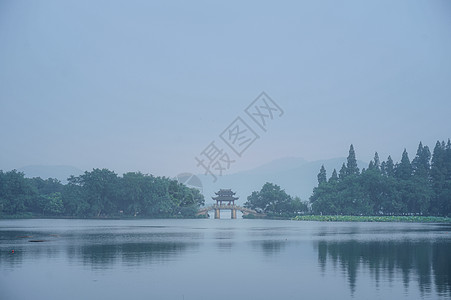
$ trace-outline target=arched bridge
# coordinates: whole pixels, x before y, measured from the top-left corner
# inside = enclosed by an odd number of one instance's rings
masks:
[[[247,208],[236,205],[213,205],[205,207],[199,209],[196,215],[207,215],[209,211],[215,211],[215,219],[219,219],[220,217],[220,210],[231,210],[231,217],[232,219],[236,219],[236,212],[237,210],[242,212],[243,216],[250,215],[248,214],[253,215],[257,217],[264,217],[265,215],[266,214],[258,213],[257,211]]]

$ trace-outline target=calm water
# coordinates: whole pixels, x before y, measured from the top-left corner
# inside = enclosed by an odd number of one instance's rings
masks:
[[[451,225],[429,224],[367,223],[328,223],[260,220],[209,220],[0,220],[0,299],[131,299],[381,299],[451,299]]]

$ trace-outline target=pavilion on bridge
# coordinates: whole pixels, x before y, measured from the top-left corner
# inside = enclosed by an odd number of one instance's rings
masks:
[[[234,201],[239,199],[239,198],[233,196],[237,193],[234,192],[233,193],[231,189],[220,189],[219,192],[215,192],[215,193],[217,196],[211,198],[216,201],[216,205],[221,205],[224,203],[222,202],[227,202],[228,205],[235,205]]]
[[[230,189],[221,189],[217,192],[215,192],[216,196],[211,198],[216,201],[215,214],[215,219],[219,219],[220,217],[220,210],[222,205],[223,207],[223,201],[227,205],[231,207],[227,208],[231,210],[231,217],[232,219],[236,219],[236,213],[235,200],[236,200],[240,199],[234,195],[237,194]]]

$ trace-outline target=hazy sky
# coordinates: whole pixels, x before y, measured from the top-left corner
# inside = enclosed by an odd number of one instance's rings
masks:
[[[377,149],[383,160],[390,154],[398,161],[404,146],[413,159],[419,140],[433,148],[436,141],[451,138],[451,1],[248,1],[159,1],[49,1],[0,0],[0,169],[8,170],[29,165],[70,165],[86,170],[96,167],[107,167],[119,173],[138,170],[159,175],[173,176],[182,171],[202,173],[195,159],[213,140],[237,161],[230,166],[230,173],[250,168],[281,157],[294,156],[312,160],[346,156],[350,144],[354,143],[358,160],[369,161]],[[238,158],[218,136],[239,116],[261,136]],[[284,114],[271,121],[265,134],[243,111],[263,90],[283,109]]]

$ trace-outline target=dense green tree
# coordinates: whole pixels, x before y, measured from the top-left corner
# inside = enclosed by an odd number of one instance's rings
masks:
[[[350,147],[349,152],[347,159],[346,170],[346,175],[358,175],[359,173],[359,169],[357,165],[357,162],[353,145],[351,143]]]
[[[446,148],[444,143],[437,142],[433,151],[433,155],[431,163],[431,169],[430,171],[431,175],[432,187],[434,194],[432,201],[431,213],[439,215],[441,211],[445,210],[445,202],[442,196],[442,192],[445,188],[447,168],[445,163],[446,153]]]
[[[332,181],[314,188],[313,194],[309,199],[311,203],[312,212],[315,214],[337,214],[341,213],[341,202],[340,204],[341,196],[338,192],[338,187],[341,183],[337,181],[334,182]]]
[[[386,167],[386,163],[387,162],[383,161],[382,160],[380,168],[381,172],[382,177],[383,176],[387,176]]]
[[[334,169],[331,176],[328,181],[328,183],[332,183],[331,184],[338,182],[338,177],[336,169]]]
[[[408,209],[410,213],[421,214],[427,214],[430,207],[430,203],[433,196],[433,192],[431,184],[430,170],[431,164],[430,166],[431,154],[429,149],[427,146],[423,146],[420,141],[415,158],[412,161],[412,166],[413,176],[410,183],[411,187],[411,196],[408,202]]]
[[[372,209],[371,209],[374,214],[382,214],[384,213],[382,204],[384,199],[384,186],[383,182],[384,178],[381,174],[381,170],[377,168],[375,163],[371,160],[370,166],[367,171],[362,172],[359,181],[363,190],[364,195],[369,201],[371,203]]]
[[[61,197],[61,193],[64,187],[64,186],[58,179],[49,178],[45,180],[39,177],[35,177],[30,179],[26,179],[31,187],[33,191],[33,196],[29,198],[29,202],[27,204],[27,210],[33,213],[38,214],[49,215],[53,215],[53,213],[49,213],[49,211],[55,211],[55,215],[63,212],[61,210],[57,214],[55,209],[49,210],[49,207],[62,199],[55,202],[55,194],[58,194],[60,199]]]
[[[382,175],[392,177],[395,175],[394,170],[394,163],[391,157],[392,156],[388,156],[387,161],[381,163],[381,169]]]
[[[395,175],[398,179],[405,180],[409,180],[412,174],[412,167],[406,149],[404,149],[400,163],[396,165],[395,170]]]
[[[342,166],[339,171],[339,180],[343,180],[347,175],[347,169],[345,163],[343,163]]]
[[[380,182],[381,186],[380,190],[381,192],[380,197],[382,201],[381,205],[380,210],[377,210],[377,203],[375,203],[375,209],[374,214],[393,215],[397,215],[402,214],[404,210],[403,205],[399,196],[397,184],[397,180],[392,176],[383,176]]]
[[[0,214],[13,215],[22,213],[26,211],[26,206],[30,198],[34,197],[33,191],[29,183],[24,176],[23,172],[18,172],[15,170],[7,172],[0,171]]]
[[[144,202],[146,195],[146,178],[142,173],[138,172],[129,172],[124,174],[119,182],[120,189],[119,190],[119,212],[124,213],[127,215],[131,215],[136,216],[141,213],[145,206]]]
[[[431,213],[438,215],[451,215],[451,144],[449,140],[447,144],[443,141],[441,142],[437,141],[433,153],[430,172],[433,195],[431,201]]]
[[[429,178],[430,174],[430,170],[431,164],[430,166],[431,154],[429,149],[427,146],[423,146],[421,142],[420,141],[415,158],[412,161],[412,169],[414,174],[418,176]]]
[[[80,178],[72,176],[68,178],[68,184],[65,185],[62,192],[62,197],[64,209],[64,214],[70,216],[76,216],[85,217],[89,215],[90,206],[85,196],[86,194],[83,188],[80,183]]]
[[[368,170],[376,169],[380,171],[380,164],[379,157],[377,152],[375,152],[375,154],[374,159],[370,161],[368,168]],[[363,169],[362,172],[363,174]],[[385,167],[385,164],[384,165]]]
[[[319,184],[326,183],[327,181],[327,177],[326,170],[324,166],[325,165],[322,165],[319,173],[317,176],[318,182]]]
[[[247,202],[244,203],[244,206],[248,208],[254,209],[258,211],[262,211],[270,215],[283,216],[292,215],[296,214],[300,206],[295,199],[295,201],[283,190],[277,185],[268,182],[263,185],[260,191],[255,191],[247,198]]]
[[[309,211],[308,202],[305,202],[300,199],[301,198],[297,196],[293,198],[292,199],[290,209],[290,210],[292,210],[287,213],[290,214],[292,213],[297,215],[298,214],[304,214],[308,212]]]
[[[410,162],[407,151],[404,149],[400,163],[394,164],[390,155],[386,161],[380,162],[377,152],[369,164],[368,169],[363,169],[360,174],[356,168],[354,150],[351,146],[347,164],[343,164],[338,177],[335,171],[326,183],[323,179],[326,170],[320,170],[318,186],[314,188],[310,201],[313,213],[321,214],[351,214],[416,215],[434,214],[441,215],[447,215],[451,213],[451,143],[437,142],[431,161],[431,154],[428,147],[420,143],[415,158]]]
[[[200,205],[204,205],[204,198],[200,191],[186,186],[172,179],[132,172],[126,173],[121,177],[107,169],[94,169],[77,177],[73,176],[68,178],[68,182],[65,186],[55,179],[25,178],[24,174],[14,170],[6,173],[0,170],[0,215],[13,215],[30,214],[38,216],[57,216],[61,215],[79,217],[107,217],[124,215],[129,216],[158,217],[194,217]]]
[[[368,197],[365,193],[364,189],[360,182],[358,175],[356,175],[347,177],[342,183],[342,188],[338,190],[339,194],[340,208],[340,214],[349,215],[370,215],[373,213],[370,201]]]
[[[380,170],[380,161],[379,156],[377,152],[375,152],[374,159],[373,158],[374,163],[374,167],[379,170]]]
[[[60,215],[64,212],[64,208],[61,193],[59,192],[55,192],[50,194],[45,197],[47,200],[43,208],[43,213],[46,215],[50,215],[55,216]]]
[[[118,177],[116,173],[107,169],[94,169],[90,172],[86,172],[80,176],[78,182],[83,188],[83,197],[89,205],[90,209],[89,214],[92,216],[97,216],[113,214],[117,213],[117,197],[116,189],[118,186]]]

